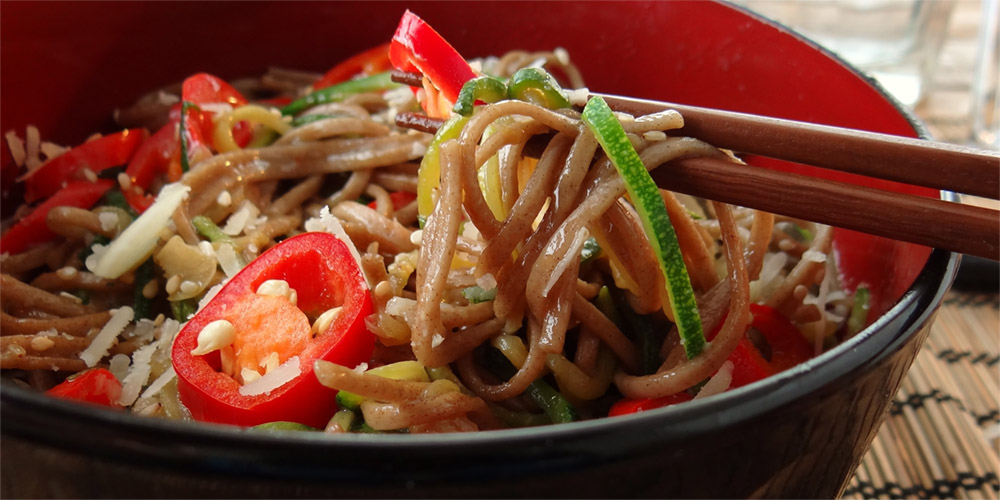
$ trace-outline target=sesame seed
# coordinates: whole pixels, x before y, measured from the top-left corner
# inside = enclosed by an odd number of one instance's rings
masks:
[[[421,245],[422,241],[422,230],[416,230],[411,233],[409,238],[411,243],[415,245]]]
[[[158,292],[158,280],[154,278],[149,281],[142,289],[142,294],[145,298],[150,299],[155,298]]]
[[[84,168],[81,172],[86,180],[93,183],[96,183],[98,179],[97,175],[89,168]]]
[[[374,292],[377,297],[384,297],[388,296],[392,294],[392,289],[391,284],[387,281],[384,280],[375,285]]]
[[[31,340],[30,344],[32,349],[36,351],[41,352],[49,349],[55,345],[54,341],[50,338],[46,336],[40,337],[35,337]]]
[[[165,287],[166,291],[169,295],[173,295],[179,290],[181,282],[182,281],[179,275],[172,275],[168,280]]]
[[[190,294],[196,292],[199,288],[199,284],[193,281],[185,280],[180,283],[179,287],[180,291],[186,294]]]

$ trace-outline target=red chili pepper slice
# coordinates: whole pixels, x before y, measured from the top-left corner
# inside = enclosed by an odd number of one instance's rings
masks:
[[[753,319],[751,327],[759,331],[767,341],[771,349],[770,365],[776,373],[800,364],[813,357],[814,349],[802,335],[798,328],[776,310],[765,305],[757,304],[751,304],[750,309]]]
[[[72,376],[65,381],[48,390],[47,394],[56,397],[97,404],[115,408],[122,408],[119,402],[122,391],[122,385],[118,380],[109,370],[102,368],[93,368]]]
[[[463,85],[469,80],[477,76],[464,58],[439,34],[429,25],[408,9],[402,17],[390,44],[389,58],[395,68],[404,71],[420,71],[452,104],[456,101]]]
[[[206,73],[199,73],[186,78],[182,84],[182,101],[198,105],[213,103],[225,103],[230,105],[234,108],[248,104],[247,99],[237,90],[228,83],[213,75]],[[211,112],[190,108],[186,120],[186,131],[194,144],[189,144],[189,152],[201,144],[211,146],[214,129]],[[253,135],[252,127],[246,122],[238,122],[233,128],[234,141],[241,147],[245,147],[251,140]]]
[[[281,96],[279,97],[274,97],[260,100],[255,102],[262,105],[271,106],[280,108],[289,104],[294,100],[290,97],[286,96]]]
[[[371,295],[360,269],[344,242],[328,233],[304,233],[285,240],[262,254],[228,282],[211,301],[189,321],[178,335],[173,346],[172,360],[178,379],[179,398],[195,419],[246,426],[275,421],[292,421],[321,428],[336,410],[335,393],[321,385],[312,372],[315,361],[322,359],[351,367],[369,360],[374,348],[375,337],[365,326],[365,318],[374,311]],[[297,355],[302,373],[267,394],[241,396],[239,381],[221,371],[221,359],[218,350],[203,356],[190,354],[197,345],[197,336],[207,324],[220,319],[228,320],[236,329],[235,355],[237,359],[261,352],[277,351],[281,363]],[[297,306],[284,299],[255,294],[259,285],[268,280],[285,280],[297,293]],[[309,332],[311,319],[334,307],[341,307],[340,312],[326,330],[311,337]]]
[[[610,408],[608,416],[610,417],[640,412],[671,405],[692,400],[692,398],[687,392],[682,392],[659,398],[652,398],[634,399],[626,398],[618,401]]]
[[[183,101],[181,112],[180,147],[182,158],[181,165],[184,172],[192,165],[211,156],[211,148],[213,133],[212,117],[211,113],[203,111],[195,104],[189,101]],[[182,157],[186,152],[187,158]]]
[[[240,92],[225,81],[213,75],[206,73],[198,73],[185,79],[182,85],[182,100],[196,104],[215,103],[226,103],[236,107],[244,105],[247,101]]]
[[[750,304],[750,310],[753,317],[750,327],[760,332],[770,347],[770,360],[765,359],[761,353],[748,338],[744,337],[727,359],[733,363],[732,381],[730,388],[740,387],[777,373],[810,359],[813,354],[813,349],[795,326],[774,309],[763,304]],[[708,336],[710,341],[718,333],[717,329]]]
[[[394,210],[398,210],[417,199],[417,194],[404,191],[396,191],[389,194]],[[377,208],[377,204],[375,200],[368,203],[368,207],[373,209]]]
[[[176,136],[179,117],[172,119],[158,131],[140,145],[125,171],[130,180],[131,186],[127,189],[123,189],[123,193],[130,206],[139,213],[143,213],[154,201],[154,197],[146,192],[152,184],[156,176],[160,174],[168,174],[168,180],[172,182],[178,180],[181,174],[179,155],[179,143]]]
[[[147,135],[143,129],[131,129],[107,135],[81,144],[49,161],[26,178],[25,201],[30,203],[52,195],[69,182],[82,179],[80,172],[85,168],[96,174],[106,169],[128,163],[136,149]]]
[[[96,182],[82,181],[72,181],[19,221],[0,237],[0,251],[15,254],[22,252],[34,245],[55,239],[56,234],[50,230],[47,224],[47,215],[51,209],[60,206],[68,206],[87,209],[99,200],[115,184],[112,180],[100,179]]]
[[[745,336],[739,343],[727,359],[733,364],[730,384],[729,389],[741,387],[765,378],[775,373],[773,369],[763,357],[758,349]]]
[[[762,379],[804,362],[812,357],[813,349],[794,325],[773,308],[759,304],[750,304],[750,310],[753,316],[753,320],[750,326],[760,332],[769,344],[771,353],[770,361],[764,358],[759,349],[745,336],[740,341],[727,359],[733,364],[732,377],[729,389],[741,387]],[[609,412],[609,416],[619,415],[638,412],[691,400],[692,398],[685,392],[661,398],[643,399],[623,399],[615,403]],[[705,337],[710,341],[718,334],[717,328]]]
[[[368,76],[385,71],[391,68],[392,64],[389,59],[389,49],[391,42],[383,44],[361,52],[341,62],[326,72],[321,79],[313,85],[313,90],[318,90],[360,76]]]

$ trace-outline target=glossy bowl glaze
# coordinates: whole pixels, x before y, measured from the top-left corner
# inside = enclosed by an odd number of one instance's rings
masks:
[[[875,296],[872,326],[834,350],[777,376],[712,398],[629,416],[541,428],[451,435],[263,435],[229,427],[157,420],[72,404],[4,385],[0,391],[2,496],[395,497],[834,497],[842,490],[882,422],[896,389],[921,345],[958,263],[954,254],[838,230],[835,240],[847,284],[869,283]],[[44,138],[74,145],[95,130],[112,130],[110,110],[128,104],[147,91],[200,70],[231,78],[259,74],[270,65],[321,71],[347,55],[387,40],[407,6],[429,21],[468,58],[511,50],[567,48],[592,90],[797,119],[917,137],[920,127],[872,82],[822,50],[782,28],[727,5],[707,1],[631,3],[249,3],[5,3],[0,25],[3,131],[38,125]],[[795,169],[855,182],[850,176],[755,158],[751,162],[771,168]],[[17,192],[5,175],[3,191]],[[919,195],[938,196],[932,190],[909,190]]]

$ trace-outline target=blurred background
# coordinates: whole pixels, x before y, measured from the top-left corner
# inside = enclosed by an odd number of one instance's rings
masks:
[[[1000,415],[997,408],[1000,395],[1000,272],[996,262],[966,258],[929,337],[896,398],[890,414],[844,495],[848,498],[997,498],[1000,493]],[[864,71],[922,120],[932,138],[940,141],[1000,150],[1000,105],[998,101],[1000,0],[739,0],[735,2],[803,33]],[[965,196],[962,202],[1000,208],[998,201]]]
[[[927,125],[934,139],[1000,149],[997,95],[998,57],[997,25],[1000,14],[996,0],[738,0],[738,4],[778,21],[811,38],[872,76],[903,104],[911,108]]]

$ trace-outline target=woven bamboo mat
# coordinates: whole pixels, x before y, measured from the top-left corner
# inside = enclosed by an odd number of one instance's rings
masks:
[[[951,291],[939,312],[927,341],[915,361],[894,400],[890,414],[845,492],[844,498],[998,498],[1000,494],[1000,368],[1000,294],[974,294]]]
[[[953,291],[947,295],[926,342],[894,399],[890,414],[844,493],[844,498],[1000,498],[1000,348],[1000,290],[990,290],[987,294]],[[982,15],[981,0],[957,0],[949,21],[948,34],[926,97],[914,110],[936,140],[961,144],[967,143],[971,135],[971,85],[976,56],[976,43]],[[1000,204],[993,200],[963,198],[964,202],[998,209]]]

